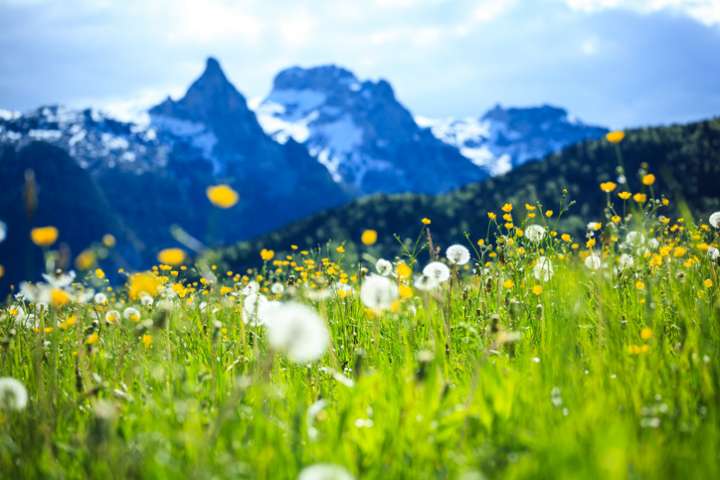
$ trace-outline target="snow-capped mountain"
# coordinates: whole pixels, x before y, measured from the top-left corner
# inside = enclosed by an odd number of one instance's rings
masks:
[[[396,99],[392,88],[387,81],[360,81],[351,71],[332,65],[310,68],[293,67],[282,71],[275,77],[270,94],[256,106],[256,112],[262,127],[280,143],[292,140],[305,144],[312,155],[327,168],[334,180],[348,187],[355,194],[403,192],[439,193],[487,177],[487,172],[474,164],[454,147],[440,141],[428,130],[420,127],[407,109]]]
[[[540,159],[567,146],[584,140],[601,138],[607,131],[605,128],[586,124],[571,116],[564,109],[548,105],[524,108],[504,108],[498,105],[477,119],[472,117],[461,119],[432,119],[424,117],[416,117],[418,124],[429,128],[438,139],[459,149],[460,153],[478,165],[486,168],[494,175],[505,173],[514,167],[532,159]]]

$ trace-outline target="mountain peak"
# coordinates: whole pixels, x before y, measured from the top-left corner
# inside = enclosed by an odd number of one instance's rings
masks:
[[[357,77],[349,70],[333,64],[328,64],[307,68],[296,66],[285,69],[279,72],[274,78],[273,87],[274,90],[318,90],[322,91],[333,90],[341,86],[346,86],[358,83]]]

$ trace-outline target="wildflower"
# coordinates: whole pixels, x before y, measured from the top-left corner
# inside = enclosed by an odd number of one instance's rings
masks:
[[[75,265],[78,270],[88,270],[94,266],[96,261],[95,255],[92,250],[84,250],[76,257],[75,261]]]
[[[238,201],[238,193],[228,185],[224,184],[214,186],[208,187],[206,191],[207,197],[212,204],[220,208],[227,209],[233,207]]]
[[[533,268],[533,275],[535,279],[539,281],[548,282],[552,278],[554,274],[554,270],[550,259],[544,256],[540,256],[536,262]]]
[[[143,293],[153,297],[157,295],[162,282],[158,276],[150,272],[143,272],[137,273],[131,275],[128,280],[128,289],[129,297],[133,300],[138,299]]]
[[[106,312],[105,317],[104,317],[106,322],[111,324],[116,323],[120,320],[121,316],[119,312],[116,310],[110,310]],[[137,316],[138,318],[139,321],[139,312]]]
[[[561,236],[562,241],[569,243],[572,239],[571,235],[570,235],[567,233],[563,233]]]
[[[365,278],[360,290],[360,299],[366,307],[377,310],[382,310],[390,308],[393,302],[398,296],[397,284],[386,277],[372,274]]]
[[[48,247],[52,245],[56,242],[59,233],[57,228],[53,226],[47,226],[43,227],[36,227],[31,230],[31,238],[32,242],[41,247]]]
[[[654,174],[647,174],[642,177],[642,184],[646,186],[650,186],[654,184],[656,179]]]
[[[546,210],[545,212],[545,216],[548,218],[550,218],[554,215],[554,211],[552,210]]]
[[[275,282],[271,287],[271,292],[275,295],[282,295],[284,292],[285,288],[283,284],[278,282]]]
[[[99,279],[104,279],[106,275],[105,276],[105,272],[100,268],[97,268],[95,271],[95,276]]]
[[[712,227],[716,229],[720,229],[720,211],[716,211],[709,216],[709,223]]]
[[[331,339],[326,325],[322,318],[313,309],[298,303],[281,303],[277,302],[268,309],[266,322],[268,337],[268,342],[271,347],[286,354],[290,360],[299,363],[307,363],[319,359],[325,352]]]
[[[96,344],[99,340],[99,336],[98,333],[92,333],[86,338],[84,343],[87,345],[92,345]]]
[[[708,278],[703,281],[703,283],[704,287],[708,289],[712,288],[713,286],[713,281],[710,279]]]
[[[542,241],[545,236],[546,232],[545,228],[539,225],[534,224],[528,226],[525,231],[525,237],[529,239],[531,242],[536,243]]]
[[[490,220],[496,220],[497,216],[498,215],[493,212],[488,212],[487,215]]]
[[[540,285],[534,285],[531,290],[532,293],[537,296],[541,295],[543,291],[543,287]]]
[[[640,232],[634,231],[629,231],[626,235],[625,240],[625,244],[632,247],[636,247],[640,246],[645,243],[645,238]]]
[[[720,259],[720,250],[714,247],[709,247],[707,251],[707,254],[710,259],[714,261]]]
[[[505,289],[512,289],[514,286],[515,285],[513,280],[511,279],[508,279],[504,280],[503,284],[502,284]]]
[[[50,304],[55,307],[63,307],[71,302],[71,297],[69,293],[59,288],[52,288],[50,291]]]
[[[628,200],[632,195],[631,193],[626,191],[623,191],[618,193],[618,197],[622,200]]]
[[[615,182],[609,181],[608,182],[604,182],[600,184],[600,187],[603,192],[610,193],[616,189],[617,185]]]
[[[602,224],[599,222],[591,222],[587,224],[587,230],[592,231],[597,231],[601,229],[602,228]]]
[[[626,253],[622,253],[624,254],[621,254],[618,260],[618,269],[619,271],[623,271],[627,269],[632,267],[634,264],[634,258],[630,255]]]
[[[433,277],[424,274],[417,277],[414,283],[415,288],[422,291],[429,291],[433,290],[439,286],[439,282]]]
[[[301,471],[298,480],[353,480],[354,478],[346,469],[338,465],[323,463],[318,463],[305,468]]]
[[[148,334],[144,334],[142,337],[142,342],[145,348],[149,348],[152,344],[153,343],[153,339],[152,335]]]
[[[599,270],[602,266],[602,261],[600,256],[595,253],[591,253],[584,261],[586,267],[592,270]]]
[[[263,248],[260,252],[260,256],[263,261],[269,261],[273,259],[276,253],[272,250]]]
[[[683,257],[686,254],[687,250],[685,247],[680,246],[676,246],[673,250],[672,253],[674,257],[679,258]]]
[[[247,324],[254,326],[263,325],[266,319],[265,315],[269,307],[276,305],[279,302],[271,302],[263,295],[259,293],[253,293],[246,296],[243,302],[243,321]]]
[[[448,267],[443,263],[436,261],[434,261],[425,266],[423,270],[423,274],[434,279],[439,283],[442,283],[448,280],[450,276],[450,272]]]
[[[639,290],[644,290],[646,286],[644,282],[641,280],[637,280],[635,283],[635,288]]]
[[[412,296],[412,288],[406,285],[402,284],[398,286],[399,297],[404,299],[411,298]]]
[[[648,327],[643,327],[641,330],[640,335],[641,339],[645,340],[649,340],[653,335],[652,329]]]
[[[123,313],[123,317],[127,320],[137,323],[140,319],[140,313],[136,308],[132,307],[128,307],[124,309]]]
[[[624,132],[619,130],[615,130],[607,133],[606,136],[607,141],[611,143],[616,144],[620,143],[624,138],[625,137],[625,133]]]
[[[508,213],[512,212],[513,206],[511,203],[505,203],[501,208],[502,211],[506,213]]]
[[[110,248],[114,247],[116,245],[116,241],[115,237],[111,234],[105,234],[102,238],[102,242],[105,247]]]
[[[336,247],[336,251],[338,254],[342,254],[345,253],[345,249],[344,245],[340,245]]]
[[[28,398],[27,391],[24,385],[19,381],[10,377],[0,377],[0,409],[20,411],[26,409]]]
[[[458,265],[463,265],[467,264],[470,260],[470,253],[468,249],[462,245],[458,244],[454,244],[447,248],[446,252],[446,256],[450,262],[450,263]]]
[[[423,217],[421,220],[421,223],[424,225],[429,225],[431,224],[431,220],[427,217]]]
[[[377,231],[371,229],[367,229],[362,232],[361,237],[361,241],[364,245],[369,246],[373,245],[376,243],[378,236]]]
[[[385,259],[381,258],[376,261],[375,268],[377,273],[382,276],[388,276],[392,273],[393,267],[392,263]]]
[[[404,262],[399,262],[396,267],[396,274],[399,279],[404,280],[409,279],[412,274],[412,269]]]
[[[621,217],[617,215],[613,215],[611,218],[611,222],[615,224],[619,224],[621,221]]]
[[[104,293],[100,292],[96,294],[95,294],[93,298],[95,304],[100,305],[106,305],[108,302],[107,296]]]
[[[173,266],[181,264],[185,261],[186,255],[182,249],[178,248],[168,248],[160,251],[157,256],[158,261],[163,264],[168,265],[173,265]]]
[[[633,196],[633,200],[637,203],[641,204],[646,202],[647,200],[647,195],[643,193],[635,193]]]

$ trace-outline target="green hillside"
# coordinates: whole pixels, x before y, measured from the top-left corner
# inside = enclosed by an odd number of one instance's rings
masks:
[[[565,188],[569,199],[575,202],[557,226],[577,233],[584,229],[586,219],[601,217],[605,194],[598,188],[599,182],[617,179],[618,152],[624,164],[630,191],[638,191],[641,185],[638,173],[643,165],[658,178],[654,188],[672,199],[672,206],[687,205],[694,214],[703,215],[720,208],[720,118],[688,124],[627,130],[625,139],[618,145],[602,140],[582,143],[539,161],[528,163],[506,174],[439,196],[415,195],[376,195],[360,199],[340,208],[333,209],[289,225],[277,231],[211,254],[211,260],[226,268],[237,270],[259,263],[258,251],[263,247],[285,252],[292,243],[306,249],[324,245],[329,241],[341,242],[350,239],[357,240],[364,229],[376,229],[379,235],[377,252],[398,252],[395,234],[405,241],[414,241],[421,229],[420,218],[427,217],[432,220],[431,229],[436,244],[442,245],[463,240],[466,231],[473,240],[484,237],[488,222],[487,211],[497,211],[504,202],[511,202],[518,208],[526,202],[542,204],[546,208],[559,212]]]

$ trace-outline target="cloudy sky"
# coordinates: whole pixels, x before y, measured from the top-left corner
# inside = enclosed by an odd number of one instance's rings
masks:
[[[81,107],[93,105],[120,112],[151,104],[169,94],[177,97],[200,72],[208,55],[216,56],[237,88],[251,99],[268,93],[274,74],[286,66],[337,63],[354,71],[360,78],[385,78],[392,83],[399,99],[416,114],[431,116],[476,116],[497,103],[518,106],[551,103],[566,107],[585,121],[618,127],[686,121],[720,114],[720,0],[204,0],[0,0],[0,108],[26,110],[49,102]]]

